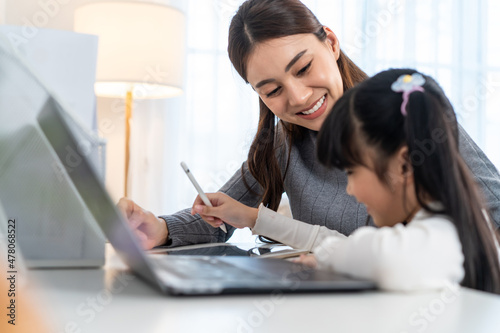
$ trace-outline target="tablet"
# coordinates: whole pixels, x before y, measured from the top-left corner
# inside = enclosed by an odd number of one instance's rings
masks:
[[[165,255],[184,255],[229,256],[244,256],[255,257],[278,258],[284,258],[295,257],[310,252],[302,249],[295,249],[289,246],[278,244],[263,244],[247,243],[243,244],[231,243],[209,243],[207,244],[201,244],[184,246],[172,248],[167,248],[161,247],[148,251],[148,253],[158,255],[158,254]]]

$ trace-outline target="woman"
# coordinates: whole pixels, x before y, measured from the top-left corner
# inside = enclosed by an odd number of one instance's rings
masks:
[[[231,62],[240,75],[258,93],[260,100],[260,117],[258,130],[249,152],[248,158],[242,168],[219,190],[248,206],[256,207],[261,203],[272,209],[277,209],[283,192],[287,193],[294,218],[311,224],[325,226],[347,235],[366,223],[367,215],[365,208],[345,192],[347,178],[343,172],[330,170],[318,163],[315,157],[315,144],[317,132],[337,99],[347,90],[368,77],[341,51],[338,39],[330,29],[321,25],[315,16],[299,0],[247,0],[241,6],[230,24],[228,51]],[[141,241],[144,249],[160,245],[175,246],[197,243],[226,241],[235,229],[227,224],[228,234],[205,223],[202,218],[210,222],[210,217],[191,216],[190,208],[171,215],[158,217],[144,210],[126,198],[117,203]],[[464,131],[460,128],[461,152],[482,188],[497,228],[500,222],[500,177],[497,170]],[[281,120],[276,127],[276,116]],[[201,203],[201,199],[197,198],[194,204]]]

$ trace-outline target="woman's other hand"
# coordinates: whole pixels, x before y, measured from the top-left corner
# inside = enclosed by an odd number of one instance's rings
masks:
[[[157,217],[152,213],[142,208],[130,199],[122,198],[118,202],[117,207],[126,219],[134,233],[139,240],[143,248],[147,250],[157,246],[165,244],[168,236],[168,229],[166,223],[163,219]]]

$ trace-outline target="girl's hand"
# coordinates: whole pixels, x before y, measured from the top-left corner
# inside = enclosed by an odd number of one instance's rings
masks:
[[[317,261],[314,255],[313,254],[309,254],[305,255],[306,254],[301,254],[299,258],[293,260],[293,262],[303,264],[313,268],[316,268],[317,266]]]
[[[207,207],[198,195],[192,207],[191,214],[193,215],[197,213],[208,223],[214,227],[219,227],[224,222],[229,224],[236,228],[254,227],[258,214],[258,209],[256,208],[249,207],[235,200],[223,193],[217,192],[219,193],[207,193],[207,196],[214,207]]]

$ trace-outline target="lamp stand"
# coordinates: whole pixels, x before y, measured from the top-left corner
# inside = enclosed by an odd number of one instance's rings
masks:
[[[130,123],[132,116],[133,96],[132,92],[132,88],[126,93],[125,114],[125,171],[124,192],[124,196],[127,197],[128,193],[128,174],[129,170],[130,152]]]

